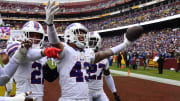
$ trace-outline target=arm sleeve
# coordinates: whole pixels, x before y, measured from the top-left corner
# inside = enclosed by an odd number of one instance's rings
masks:
[[[4,68],[1,68],[0,66],[0,84],[1,86],[6,84],[10,79],[13,75],[17,69],[18,65],[15,61],[16,61],[14,57],[12,57],[7,65],[6,64]]]
[[[111,48],[111,49],[115,55],[116,54],[119,53],[121,50],[127,47],[127,44],[123,42],[122,44],[116,46]]]
[[[106,65],[105,70],[108,70],[109,68],[109,61],[110,60],[106,59]]]
[[[56,33],[56,30],[54,25],[50,26],[47,26],[48,39],[51,45],[52,44],[58,44],[60,41]]]
[[[36,49],[30,48],[27,53],[27,58],[31,60],[32,61],[38,60],[38,59],[42,58],[41,50],[42,51],[41,49]]]
[[[105,79],[108,86],[113,93],[117,91],[116,90],[113,78],[112,78],[111,74],[106,76],[105,75]]]
[[[53,82],[55,79],[56,81],[56,79],[59,75],[58,71],[57,73],[57,68],[56,68],[52,70],[49,68],[48,64],[47,64],[43,66],[43,71],[44,79],[48,81],[49,82]]]

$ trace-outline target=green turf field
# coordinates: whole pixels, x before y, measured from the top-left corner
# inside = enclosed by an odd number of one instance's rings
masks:
[[[172,70],[163,69],[163,74],[158,74],[158,69],[154,67],[153,69],[153,67],[149,67],[149,69],[144,70],[144,68],[142,67],[140,67],[136,70],[130,69],[130,73],[134,73],[148,75],[157,77],[170,79],[175,80],[176,80],[180,81],[180,72],[170,71]],[[110,69],[122,71],[126,71],[127,72],[129,68],[126,68],[124,65],[124,69],[118,68],[117,67],[117,66],[114,62],[113,66],[110,66]]]

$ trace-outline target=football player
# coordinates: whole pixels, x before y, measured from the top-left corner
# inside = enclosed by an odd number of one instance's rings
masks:
[[[51,74],[49,71],[49,77],[53,77],[54,79],[59,76],[59,83],[61,87],[61,96],[58,101],[89,101],[88,92],[88,83],[86,82],[88,78],[87,75],[86,68],[88,68],[90,64],[93,64],[98,62],[110,56],[119,52],[124,48],[128,46],[131,42],[126,38],[126,33],[125,35],[125,39],[123,43],[115,47],[113,47],[104,51],[100,51],[95,53],[96,54],[89,54],[91,53],[89,49],[85,49],[86,45],[86,43],[88,40],[88,34],[87,36],[88,29],[83,25],[79,23],[74,23],[70,25],[65,29],[64,36],[65,43],[61,42],[58,37],[56,33],[55,26],[53,25],[54,15],[59,9],[58,5],[55,5],[55,1],[51,1],[49,0],[45,9],[46,11],[46,19],[45,21],[47,25],[47,29],[48,37],[50,44],[62,50],[60,54],[60,59],[57,60],[57,69],[53,70]],[[50,81],[54,81],[51,78]],[[136,39],[139,38],[138,36]],[[45,74],[48,75],[48,73]]]
[[[120,99],[118,95],[117,96],[117,92],[115,86],[114,81],[110,73],[109,67],[109,63],[108,59],[105,59],[95,64],[91,64],[89,69],[87,71],[89,75],[88,88],[89,86],[89,100],[92,101],[109,101],[109,100],[105,93],[103,89],[103,74],[105,75],[105,79],[107,84],[108,84],[108,86],[114,95],[115,101],[120,101]],[[90,32],[89,35],[89,42],[88,44],[89,48],[93,50],[94,52],[98,52],[101,47],[101,39],[100,35],[96,32]]]
[[[25,23],[22,29],[24,35],[24,39],[29,40],[32,44],[32,48],[31,48],[28,50],[26,58],[24,58],[22,63],[20,64],[19,64],[18,68],[15,73],[13,77],[16,84],[16,95],[18,95],[22,93],[23,92],[32,91],[32,95],[31,93],[30,97],[36,97],[37,99],[37,101],[43,101],[43,90],[44,86],[43,71],[43,65],[47,64],[46,63],[46,57],[42,57],[45,56],[42,54],[41,44],[44,38],[44,32],[43,28],[41,24],[35,21],[30,21],[26,23]],[[21,42],[15,41],[10,41],[7,46],[7,51],[10,58],[16,50],[16,48],[17,50]],[[46,48],[43,53],[47,53],[47,51],[50,52],[46,55],[48,56],[48,54],[54,54],[53,51],[54,48]],[[55,50],[54,52],[56,52],[56,48]],[[52,51],[50,51],[51,49]]]
[[[4,52],[2,51],[1,50],[1,54],[4,54],[4,55],[1,55],[6,57],[7,58],[1,58],[5,60],[8,59],[8,61],[6,61],[7,63],[8,64],[3,67],[5,68],[1,68],[1,65],[0,67],[0,84],[1,86],[6,84],[13,75],[15,72],[19,64],[23,62],[22,60],[23,60],[25,55],[26,55],[27,50],[23,48],[25,48],[26,47],[21,47],[16,51],[15,56],[14,54],[9,62],[9,60],[6,56],[5,55],[5,50]],[[0,101],[36,101],[36,98],[34,97],[25,97],[32,93],[28,92],[25,92],[27,93],[22,93],[17,96],[13,97],[0,97]],[[27,46],[26,48],[28,48]]]

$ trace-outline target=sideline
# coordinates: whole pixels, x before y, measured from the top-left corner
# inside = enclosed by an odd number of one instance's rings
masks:
[[[180,81],[168,79],[161,78],[152,76],[142,75],[143,74],[130,73],[129,77],[130,76],[131,77],[133,77],[141,79],[149,80],[162,83],[173,85],[178,86],[180,86]],[[110,69],[110,72],[124,76],[129,76],[128,75],[128,72],[125,72],[116,70]]]

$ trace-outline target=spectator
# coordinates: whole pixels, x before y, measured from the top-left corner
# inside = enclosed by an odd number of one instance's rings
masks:
[[[178,69],[177,67],[176,72],[178,72],[180,68],[180,54],[177,55],[177,59]]]
[[[117,68],[119,68],[119,65],[121,69],[121,61],[122,59],[121,52],[120,52],[117,57]]]
[[[130,56],[131,58],[130,53],[131,52],[128,52],[126,58],[126,67],[129,68]]]
[[[158,62],[158,72],[159,74],[163,74],[163,65],[165,61],[164,56],[163,58],[162,54],[160,54],[159,58],[157,62]]]

